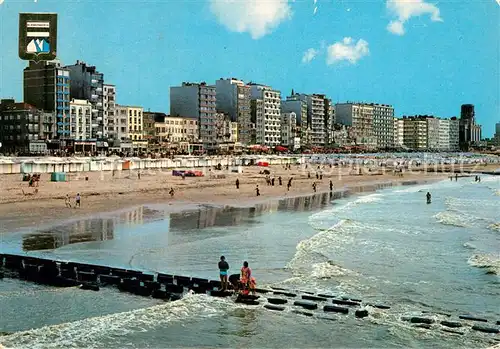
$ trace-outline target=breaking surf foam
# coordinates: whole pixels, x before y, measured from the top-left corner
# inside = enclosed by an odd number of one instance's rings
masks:
[[[494,223],[489,225],[488,228],[495,231],[500,231],[500,222],[498,223]]]
[[[500,275],[500,255],[482,255],[476,254],[468,259],[468,264],[478,268],[482,268],[486,269],[488,274]]]
[[[448,211],[442,211],[444,212],[440,212],[434,216],[438,222],[445,225],[449,225],[459,227],[468,227],[468,225],[464,216],[456,212]]]
[[[84,319],[78,321],[43,327],[26,331],[18,332],[0,338],[0,342],[6,347],[25,348],[61,348],[75,347],[98,348],[106,347],[106,342],[111,338],[137,332],[143,332],[148,329],[169,323],[195,317],[211,317],[222,313],[233,304],[223,300],[203,295],[187,295],[181,300],[131,311]]]

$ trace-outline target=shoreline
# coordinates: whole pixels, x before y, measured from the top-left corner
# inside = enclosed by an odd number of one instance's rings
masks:
[[[82,208],[72,209],[64,207],[64,200],[58,199],[52,199],[25,201],[0,205],[0,214],[2,225],[0,229],[0,234],[13,233],[25,230],[37,230],[75,221],[101,217],[114,216],[134,210],[141,206],[160,206],[165,214],[187,212],[200,209],[204,206],[213,207],[222,207],[247,208],[288,199],[318,195],[322,195],[330,193],[328,186],[330,180],[335,183],[332,195],[343,193],[353,195],[377,191],[385,187],[391,187],[409,185],[419,185],[436,182],[448,179],[448,174],[424,173],[403,177],[396,177],[392,176],[373,180],[367,176],[360,176],[354,179],[346,180],[335,180],[331,178],[323,178],[321,187],[315,193],[310,187],[311,179],[298,179],[289,193],[284,186],[269,187],[261,185],[264,190],[273,191],[260,196],[252,195],[246,190],[241,197],[237,195],[228,195],[224,190],[226,186],[211,186],[206,196],[200,187],[187,188],[184,194],[171,198],[166,195],[167,190],[153,190],[139,195],[133,191],[121,194],[92,195],[87,197],[82,197]],[[218,193],[218,189],[222,189],[222,193]]]

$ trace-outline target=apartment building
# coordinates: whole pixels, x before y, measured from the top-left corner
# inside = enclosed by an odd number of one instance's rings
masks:
[[[174,144],[183,142],[194,143],[199,141],[199,121],[192,118],[184,117],[166,116],[163,121],[155,121],[155,132],[157,143],[170,143]]]
[[[297,130],[297,118],[295,112],[285,112],[281,114],[281,146],[287,147],[291,150],[295,150],[301,148],[300,139],[297,135],[296,128]]]
[[[216,106],[217,112],[227,114],[229,117],[231,122],[236,122],[238,126],[238,133],[237,138],[240,143],[245,144],[251,144],[251,106],[250,102],[251,98],[251,88],[241,80],[234,78],[221,79],[216,81]]]
[[[389,149],[394,148],[395,144],[394,133],[394,109],[391,105],[381,104],[370,104],[373,108],[373,134],[376,141],[376,145],[378,149]]]
[[[92,138],[91,126],[92,122],[92,104],[87,100],[72,99],[70,102],[70,137],[75,140],[88,140]]]
[[[91,101],[92,107],[92,121],[91,125],[92,131],[92,138],[99,139],[104,139],[108,137],[106,129],[107,121],[104,117],[104,75],[97,71],[96,67],[87,65],[84,61],[77,61],[75,65],[66,66],[65,69],[69,70],[70,76],[70,93],[72,98]]]
[[[130,140],[135,141],[143,141],[145,140],[143,132],[143,108],[138,106],[125,106],[127,111],[128,123],[128,132]]]
[[[325,144],[326,133],[325,126],[326,120],[327,118],[325,112],[325,95],[311,94],[313,95],[306,95],[305,98],[307,103],[308,109],[308,116],[309,126],[311,130],[311,142],[313,146],[324,146]]]
[[[354,137],[356,144],[366,146],[370,148],[375,148],[377,144],[374,134],[373,122],[374,112],[374,106],[372,105],[361,103],[354,103],[349,102],[345,103],[337,103],[335,106],[335,113],[336,121],[341,124],[352,127]]]
[[[403,142],[405,146],[413,150],[426,150],[428,145],[427,138],[427,131],[428,123],[426,117],[415,116],[413,117],[403,117]]]
[[[308,109],[307,106],[307,102],[301,98],[300,94],[292,94],[293,95],[286,97],[285,101],[281,101],[281,111],[284,113],[291,113],[291,112],[295,113],[297,126],[303,126],[307,129],[307,113]]]
[[[298,119],[298,123],[309,130],[308,134],[310,146],[323,146],[329,142],[333,137],[334,109],[332,102],[324,94],[305,94],[293,93],[292,90],[292,95],[287,98],[282,109],[285,112],[295,112]],[[304,104],[300,103],[299,101],[303,102]]]
[[[103,126],[104,138],[111,138],[110,128],[114,129],[114,124],[113,126],[115,110],[116,102],[116,89],[115,85],[109,84],[104,84],[103,87],[104,92],[103,97],[104,108],[103,109],[103,116],[104,124]]]
[[[453,117],[449,119],[449,137],[450,145],[449,147],[450,151],[458,151],[460,148],[460,124],[459,119],[455,118],[457,117]]]
[[[129,136],[128,119],[129,121],[128,114],[128,110],[126,106],[122,106],[115,103],[114,115],[109,117],[108,122],[108,129],[109,137],[117,143],[130,140]]]
[[[42,153],[47,150],[46,141],[48,136],[47,125],[52,123],[53,114],[44,112],[24,102],[16,102],[11,99],[4,99],[0,101],[0,142],[2,146],[0,152],[5,153],[15,152],[22,153]]]
[[[251,104],[252,120],[255,124],[256,134],[256,143],[259,144],[273,147],[279,145],[281,141],[281,95],[280,91],[274,90],[270,87],[265,85],[251,83],[249,85],[251,88]]]
[[[334,136],[335,114],[335,110],[334,105],[331,99],[325,98],[325,116],[324,123],[325,135],[325,139],[324,141],[325,145],[331,145],[335,143]]]
[[[450,149],[451,142],[450,141],[450,119],[440,119],[442,118],[438,119],[439,129],[439,135],[438,148],[436,148],[440,151],[449,151]]]
[[[192,118],[198,121],[199,131],[199,136],[206,150],[215,149],[216,145],[215,115],[216,113],[216,87],[207,85],[205,82],[197,83],[193,83],[183,82],[181,86],[170,87],[170,115]]]
[[[148,142],[148,144],[152,144],[155,142],[156,138],[156,133],[155,118],[157,114],[158,113],[144,112],[143,113],[143,136],[144,140]]]
[[[435,151],[440,149],[440,121],[438,118],[432,117],[428,117],[426,118],[427,124],[427,149],[430,150]]]
[[[218,144],[225,143],[234,143],[238,142],[238,123],[231,120],[230,116],[224,113],[216,113],[215,130],[216,128],[216,139]]]
[[[403,147],[404,143],[404,123],[403,119],[394,117],[393,119],[394,125],[394,143],[396,148],[400,148]]]
[[[67,139],[70,135],[70,113],[69,109],[70,95],[70,72],[61,66],[60,62],[56,60],[47,62],[44,61],[36,63],[30,60],[29,66],[24,69],[23,74],[23,92],[24,102],[46,113],[51,113],[56,114],[51,125],[45,125],[49,130],[48,134],[53,135],[49,138]]]
[[[307,102],[301,99],[300,95],[295,94],[292,89],[292,94],[286,98],[286,100],[281,101],[281,113],[295,113],[296,117],[296,132],[297,136],[301,139],[301,146],[307,146],[311,144],[311,138],[310,136],[311,132],[310,128],[308,129],[307,113],[308,109],[307,106]]]

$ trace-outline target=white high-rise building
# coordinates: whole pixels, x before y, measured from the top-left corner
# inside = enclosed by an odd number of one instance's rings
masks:
[[[373,131],[378,149],[384,149],[393,148],[395,144],[393,128],[394,126],[393,122],[394,116],[394,109],[391,105],[379,104],[369,104],[373,106]]]
[[[336,113],[335,117],[338,123],[353,127],[356,137],[356,143],[361,144],[380,149],[392,148],[396,145],[394,129],[394,109],[391,105],[372,103],[347,103],[336,104]]]
[[[448,119],[438,119],[439,127],[439,135],[438,150],[443,151],[449,151],[450,149],[450,120]]]
[[[70,138],[77,140],[88,140],[92,138],[92,103],[87,100],[72,99],[70,102]]]
[[[104,119],[103,138],[108,139],[106,138],[110,138],[110,129],[114,129],[114,124],[111,123],[115,120],[114,119],[116,100],[116,86],[109,84],[103,84],[104,96],[104,100],[103,98],[104,104],[103,117]]]
[[[108,130],[110,137],[116,141],[130,141],[129,127],[128,108],[127,106],[123,106],[116,104],[115,107],[114,114],[113,118],[109,117],[108,122],[108,126],[109,124]]]
[[[404,143],[404,124],[403,119],[394,117],[396,118],[392,119],[394,120],[394,143],[396,148],[400,148],[403,147]]]
[[[251,104],[252,118],[256,128],[256,143],[261,145],[274,146],[279,145],[281,141],[281,95],[280,91],[274,90],[271,87],[263,85],[251,83],[249,85],[251,89]]]

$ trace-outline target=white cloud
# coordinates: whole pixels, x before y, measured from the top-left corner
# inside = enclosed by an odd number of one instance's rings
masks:
[[[369,54],[368,42],[360,38],[355,44],[353,39],[349,37],[345,37],[342,42],[337,42],[331,45],[327,49],[327,64],[330,65],[345,60],[354,65],[359,59]]]
[[[431,20],[435,22],[441,22],[443,21],[441,17],[439,8],[433,4],[428,3],[423,0],[387,0],[386,6],[389,11],[396,19],[390,22],[387,27],[388,31],[397,35],[404,35],[405,32],[404,25],[411,17],[415,17],[423,15],[430,15]]]
[[[393,20],[395,21],[392,21],[388,24],[387,29],[392,33],[398,35],[404,35],[405,33],[403,22],[402,22],[398,20]]]
[[[308,63],[312,61],[316,56],[318,53],[318,51],[313,48],[309,48],[304,54],[302,59],[302,63]]]
[[[240,33],[249,33],[253,39],[258,39],[270,33],[281,23],[291,17],[292,13],[290,5],[288,0],[210,0],[210,9],[216,16],[219,22],[227,28],[232,31]]]

